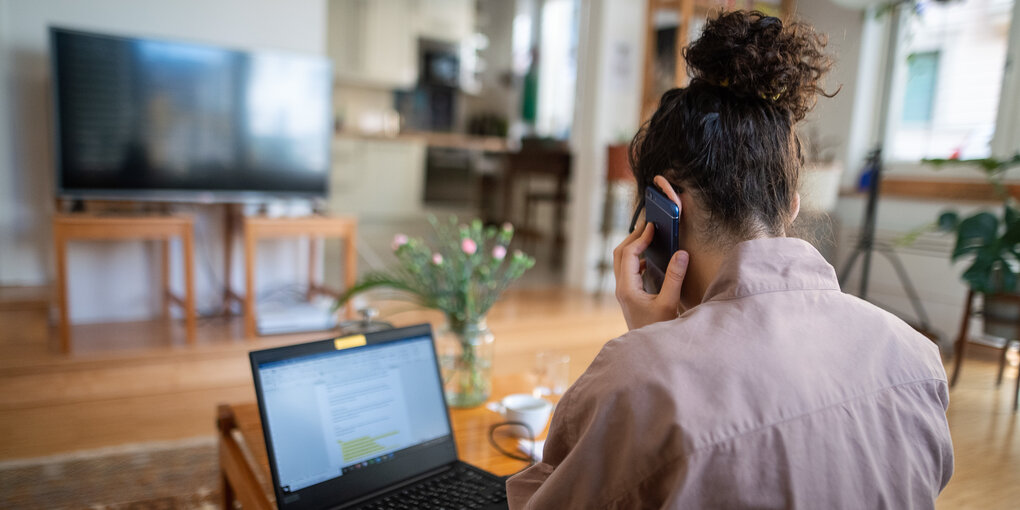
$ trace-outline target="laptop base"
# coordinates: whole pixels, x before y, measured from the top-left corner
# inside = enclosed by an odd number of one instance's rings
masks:
[[[393,489],[359,504],[345,508],[361,510],[391,510],[420,509],[427,510],[450,509],[479,510],[504,510],[508,508],[505,490],[505,479],[458,460],[448,468],[435,474]]]

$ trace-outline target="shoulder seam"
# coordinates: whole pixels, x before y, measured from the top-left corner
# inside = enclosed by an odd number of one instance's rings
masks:
[[[722,298],[711,298],[702,304],[706,304],[714,302],[723,302],[754,297],[769,294],[789,292],[808,292],[831,291],[844,294],[840,288],[824,287],[817,288],[799,288],[777,289],[738,295]]]

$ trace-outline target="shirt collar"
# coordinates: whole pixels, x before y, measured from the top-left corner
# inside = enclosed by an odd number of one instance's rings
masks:
[[[812,245],[800,239],[780,237],[755,239],[738,243],[722,263],[718,274],[706,291],[703,301],[732,299],[770,292],[798,290],[841,290],[834,269]]]

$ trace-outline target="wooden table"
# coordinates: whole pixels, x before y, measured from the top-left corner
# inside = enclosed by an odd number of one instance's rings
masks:
[[[161,282],[164,297],[163,312],[165,317],[169,318],[169,305],[173,303],[181,307],[185,317],[187,342],[193,344],[195,340],[196,326],[194,282],[193,270],[194,220],[189,216],[177,215],[155,216],[105,216],[85,214],[56,214],[53,219],[53,235],[56,258],[57,302],[59,310],[59,334],[61,349],[65,354],[71,351],[67,285],[67,242],[74,240],[156,240],[161,242],[162,256]],[[170,290],[169,240],[174,237],[181,238],[183,259],[184,299],[174,295]]]
[[[275,499],[258,407],[254,402],[229,405],[221,405],[218,410],[219,451],[223,504],[223,508],[232,508],[235,500],[240,502],[244,509],[275,509]],[[491,425],[504,421],[502,417],[483,406],[469,409],[451,409],[450,414],[460,459],[498,475],[510,475],[526,467],[528,463],[503,456],[488,443],[488,432]],[[489,400],[497,400],[508,394],[530,391],[533,386],[531,378],[526,375],[510,375],[493,378],[493,395]],[[516,451],[516,439],[508,437],[499,437],[500,446],[509,451]]]

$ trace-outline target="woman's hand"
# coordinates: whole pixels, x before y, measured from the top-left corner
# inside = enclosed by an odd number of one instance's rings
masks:
[[[616,298],[620,304],[629,329],[634,330],[656,322],[672,320],[678,316],[681,305],[681,290],[689,262],[689,253],[683,250],[677,251],[672,257],[665,272],[664,280],[659,294],[650,294],[644,291],[642,280],[644,265],[641,256],[653,239],[654,229],[653,224],[646,224],[642,230],[635,229],[614,251],[614,272],[616,279]]]

